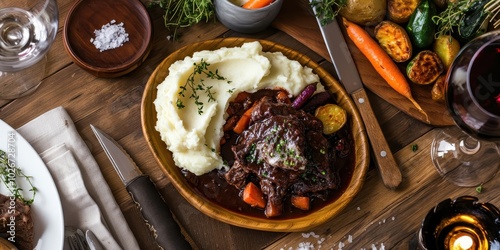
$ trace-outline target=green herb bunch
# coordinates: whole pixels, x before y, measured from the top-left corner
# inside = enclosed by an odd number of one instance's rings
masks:
[[[212,0],[151,0],[150,5],[157,5],[165,11],[164,17],[164,21],[166,28],[175,28],[174,37],[178,27],[188,27],[192,25],[196,24],[204,20],[207,22],[211,19],[215,17],[215,9]]]
[[[331,22],[338,14],[341,9],[342,8],[346,6],[347,0],[311,0],[310,2],[310,6],[316,9],[316,16],[322,18],[321,21],[321,25],[325,25]]]
[[[28,176],[24,174],[20,168],[16,166],[11,166],[8,158],[6,152],[0,150],[0,179],[4,184],[12,195],[17,199],[21,200],[24,204],[31,205],[34,201],[35,197],[38,190],[32,183],[32,176]],[[31,198],[27,199],[22,195],[23,189],[16,184],[16,178],[24,178],[31,187],[29,191],[32,193]]]
[[[189,88],[193,93],[188,97],[194,99],[195,104],[198,106],[198,114],[203,114],[204,103],[200,101],[200,97],[199,90],[206,94],[208,98],[208,102],[215,101],[214,95],[216,93],[212,91],[213,86],[209,86],[205,85],[203,77],[204,76],[210,79],[222,80],[226,80],[226,78],[218,74],[218,69],[216,69],[214,73],[207,68],[211,65],[202,59],[201,59],[200,63],[193,63],[193,71],[188,77],[185,84],[182,86],[180,88],[179,96],[185,97],[185,93]],[[185,106],[180,97],[176,102],[177,107],[180,109],[184,108]],[[197,82],[196,80],[196,76],[201,76]],[[227,81],[227,83],[231,83],[231,81]]]

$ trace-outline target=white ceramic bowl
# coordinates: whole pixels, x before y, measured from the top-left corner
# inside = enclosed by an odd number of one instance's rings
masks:
[[[284,0],[275,0],[268,6],[257,9],[247,9],[239,6],[232,2],[233,0],[214,0],[216,17],[220,22],[230,29],[242,33],[255,33],[263,30],[267,28],[277,16]]]

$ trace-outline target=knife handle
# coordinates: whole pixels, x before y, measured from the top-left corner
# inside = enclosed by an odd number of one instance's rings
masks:
[[[391,189],[394,189],[398,187],[402,181],[402,176],[399,167],[396,162],[375,116],[364,88],[362,88],[352,93],[350,93],[362,117],[374,154],[375,160],[383,182],[385,186]]]
[[[134,201],[139,208],[154,237],[157,244],[164,249],[192,249],[192,247],[182,234],[179,226],[173,218],[171,213],[167,205],[153,183],[148,176],[143,175],[136,178],[129,183],[126,188],[130,193]]]

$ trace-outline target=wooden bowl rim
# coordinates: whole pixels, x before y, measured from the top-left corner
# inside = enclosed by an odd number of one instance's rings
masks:
[[[144,136],[153,155],[165,175],[169,177],[173,185],[184,198],[192,205],[207,216],[232,225],[252,229],[277,232],[295,232],[310,229],[331,219],[341,212],[361,189],[364,183],[370,160],[369,149],[365,128],[358,110],[350,97],[337,80],[315,62],[305,55],[272,41],[244,38],[219,38],[190,44],[172,53],[159,64],[146,83],[141,105],[141,120]],[[355,168],[348,187],[344,193],[333,202],[316,211],[301,217],[286,219],[274,219],[258,218],[237,213],[219,206],[203,197],[190,187],[177,166],[170,166],[163,160],[171,156],[164,143],[155,129],[156,121],[156,112],[153,102],[156,98],[156,86],[165,80],[163,75],[168,74],[168,67],[170,63],[185,57],[189,51],[199,51],[205,49],[211,50],[223,47],[234,47],[250,41],[258,41],[262,44],[264,51],[279,51],[289,58],[299,61],[303,65],[312,68],[314,73],[319,75],[323,83],[329,83],[334,90],[334,93],[339,95],[340,105],[347,109],[351,119],[352,135],[355,141],[355,148],[357,152],[355,159]],[[160,147],[155,147],[155,143],[159,143]]]
[[[143,38],[143,42],[139,50],[128,60],[124,63],[113,67],[100,67],[92,64],[82,59],[72,48],[70,39],[68,36],[69,28],[69,24],[74,17],[75,11],[83,4],[87,4],[89,0],[77,0],[70,8],[66,17],[63,30],[63,43],[65,49],[75,63],[86,70],[91,72],[99,76],[106,76],[113,77],[122,75],[128,73],[139,66],[149,54],[151,48],[152,34],[152,21],[146,8],[140,0],[120,0],[123,2],[133,7],[137,14],[144,25],[142,36]],[[96,0],[96,2],[102,3],[107,0]]]

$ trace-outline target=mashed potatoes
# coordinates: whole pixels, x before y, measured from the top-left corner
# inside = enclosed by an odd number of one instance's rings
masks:
[[[249,42],[240,47],[222,48],[212,51],[202,51],[194,53],[192,57],[188,57],[172,64],[169,69],[169,74],[164,81],[158,85],[157,98],[154,102],[158,118],[156,129],[172,154],[176,165],[193,173],[199,175],[224,167],[223,160],[219,153],[221,139],[223,135],[222,127],[225,122],[227,104],[240,92],[254,92],[259,89],[280,87],[287,90],[291,96],[295,96],[308,84],[318,82],[319,78],[310,68],[304,67],[297,61],[290,60],[280,52],[263,52],[260,42]],[[211,90],[215,101],[209,101],[208,95],[201,91],[197,91],[202,107],[202,114],[198,112],[201,105],[196,105],[193,98],[189,98],[192,92],[188,87],[183,98],[179,93],[193,70],[195,63],[200,64],[202,60],[210,64],[209,70],[223,76],[227,80],[218,80],[205,77],[195,79],[197,83],[202,80],[205,86],[213,86]],[[179,108],[177,104],[178,100],[182,101],[184,108]],[[324,91],[322,85],[318,84],[318,92]]]

